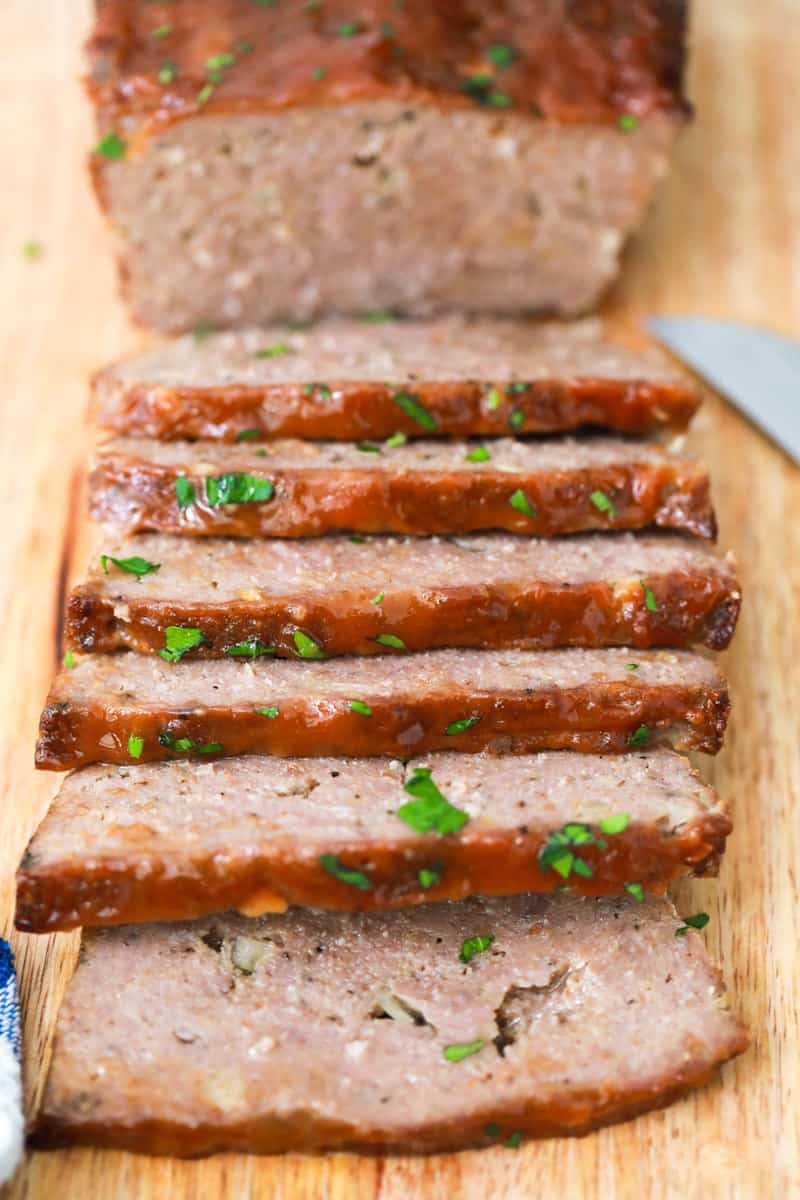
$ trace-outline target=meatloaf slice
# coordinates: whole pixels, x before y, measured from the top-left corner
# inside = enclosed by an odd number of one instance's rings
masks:
[[[667,1103],[709,1079],[716,1066],[747,1048],[747,1031],[729,1010],[720,976],[710,963],[698,933],[675,936],[682,921],[668,899],[557,895],[472,899],[383,913],[335,913],[302,909],[250,919],[233,914],[187,923],[120,927],[86,933],[80,962],[58,1019],[54,1053],[37,1130],[39,1144],[90,1143],[158,1154],[194,1155],[230,1149],[264,1153],[326,1149],[428,1151],[518,1143],[522,1136],[575,1135]]]
[[[660,743],[715,752],[720,748],[729,706],[726,684],[713,662],[686,651],[632,651],[627,649],[524,651],[436,650],[389,658],[353,657],[303,663],[263,658],[252,663],[227,660],[174,662],[194,633],[180,630],[165,660],[132,654],[88,656],[57,676],[41,720],[36,764],[47,769],[62,769],[94,762],[126,763],[199,755],[273,754],[284,757],[352,755],[409,757],[440,750],[533,752],[546,749],[572,749],[584,752],[617,752]],[[302,658],[321,654],[308,636],[297,644]]]
[[[87,579],[69,597],[66,631],[71,648],[106,652],[125,647],[153,655],[165,647],[166,628],[178,625],[200,628],[204,640],[187,652],[189,656],[255,658],[267,654],[290,655],[296,652],[295,633],[303,629],[328,655],[386,653],[392,650],[375,639],[388,628],[411,650],[461,646],[540,649],[568,645],[686,646],[701,641],[719,650],[729,644],[737,619],[741,596],[732,561],[718,558],[702,544],[670,535],[601,534],[548,539],[498,534],[432,539],[368,537],[355,544],[347,537],[298,540],[186,539],[155,533],[119,539],[109,530],[104,532]]]
[[[189,918],[238,907],[249,914],[283,910],[289,904],[340,909],[383,909],[469,895],[554,891],[565,885],[586,894],[619,893],[633,883],[658,892],[679,875],[714,873],[731,826],[727,810],[678,753],[656,750],[623,758],[552,752],[530,757],[498,757],[445,753],[414,760],[236,758],[209,763],[183,762],[90,767],[70,775],[27,850],[17,876],[17,928],[42,932],[75,926]],[[423,819],[424,795],[441,796],[442,815],[432,824]]]
[[[93,379],[91,413],[95,424],[120,434],[166,439],[259,440],[274,437],[350,439],[429,434],[466,436],[564,432],[588,425],[629,433],[648,433],[662,426],[685,427],[700,401],[696,387],[654,348],[636,350],[608,337],[601,323],[593,320],[570,324],[540,324],[527,321],[469,320],[453,315],[428,322],[330,320],[305,329],[277,327],[183,338],[102,370]],[[430,416],[425,431],[396,398],[409,394]]]
[[[341,443],[279,439],[258,447],[207,442],[160,442],[148,439],[117,439],[98,450],[90,482],[92,515],[132,533],[150,530],[195,535],[307,537],[343,530],[416,534],[457,533],[494,529],[547,536],[596,529],[631,529],[653,525],[681,529],[708,539],[716,534],[707,470],[695,461],[672,454],[658,444],[600,437],[541,441],[498,439],[489,448],[476,442],[432,440],[382,447],[373,442]]]
[[[641,219],[687,113],[681,93],[685,7],[683,0],[518,0],[500,5],[471,0],[432,4],[427,0],[370,0],[354,7],[341,2],[256,4],[249,0],[172,0],[163,25],[148,0],[102,0],[91,48],[91,90],[103,136],[91,161],[98,194],[120,238],[125,289],[136,319],[172,332],[206,322],[228,325],[393,307],[420,313],[443,308],[483,312],[557,311],[562,314],[588,310],[616,272],[620,247]]]

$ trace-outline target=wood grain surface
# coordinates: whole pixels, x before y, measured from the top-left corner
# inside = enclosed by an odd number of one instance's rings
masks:
[[[190,1163],[84,1150],[31,1155],[6,1193],[16,1198],[123,1198],[332,1200],[566,1198],[682,1200],[800,1195],[798,1128],[800,973],[798,914],[800,843],[800,471],[720,400],[711,396],[691,438],[712,468],[724,547],[733,546],[741,564],[746,602],[734,648],[726,657],[735,705],[727,746],[712,766],[715,782],[731,798],[737,827],[719,881],[683,887],[683,912],[706,907],[713,917],[706,936],[753,1035],[753,1047],[708,1088],[667,1110],[589,1137],[422,1160],[227,1156]],[[90,0],[4,0],[0,12],[4,57],[1,112],[4,177],[0,195],[2,278],[0,425],[0,494],[6,521],[0,546],[0,742],[0,900],[6,929],[10,928],[15,864],[55,785],[51,776],[35,774],[32,764],[38,714],[60,652],[58,634],[64,590],[82,553],[81,467],[87,444],[83,421],[88,371],[145,339],[129,327],[116,295],[109,242],[86,185],[83,156],[92,139],[90,116],[76,81]],[[626,273],[607,308],[625,322],[652,311],[696,311],[757,321],[800,336],[800,139],[793,99],[800,95],[800,3],[796,0],[695,0],[690,85],[699,118],[682,142],[675,171],[627,261]],[[57,1006],[74,964],[77,936],[15,937],[24,1009],[26,1081],[31,1104],[40,1093]],[[31,260],[22,249],[30,238],[42,244],[42,256]],[[114,980],[108,980],[108,1005],[114,1004]]]

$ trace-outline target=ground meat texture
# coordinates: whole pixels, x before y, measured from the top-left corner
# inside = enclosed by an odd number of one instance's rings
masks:
[[[548,539],[496,534],[431,539],[368,537],[355,544],[345,536],[306,540],[186,538],[157,534],[120,538],[107,529],[98,543],[88,578],[68,598],[66,634],[71,648],[107,652],[123,647],[155,655],[165,646],[165,629],[177,625],[202,629],[203,639],[186,657],[256,657],[263,654],[294,655],[296,630],[305,631],[328,655],[393,653],[376,638],[388,628],[411,650],[459,646],[539,649],[568,645],[685,646],[700,642],[722,650],[733,634],[741,601],[733,561],[719,558],[701,544],[671,535],[600,534]],[[132,566],[148,573],[135,575]]]
[[[357,657],[298,662],[264,658],[255,661],[197,660],[176,663],[134,654],[85,657],[62,671],[53,685],[40,724],[37,765],[45,769],[64,769],[93,762],[131,763],[131,738],[141,761],[258,753],[282,756],[393,756],[402,758],[444,750],[528,753],[546,749],[570,749],[582,752],[622,752],[658,744],[716,752],[721,744],[729,709],[727,687],[717,667],[705,658],[685,651],[612,649],[531,651],[436,650],[385,658]],[[369,719],[352,708],[353,701],[371,708]],[[302,643],[306,656],[313,647]]]
[[[654,444],[599,437],[540,441],[500,439],[475,461],[481,443],[429,440],[378,448],[372,443],[316,443],[283,438],[258,447],[211,442],[175,443],[133,438],[116,440],[99,449],[90,480],[91,511],[95,518],[132,532],[153,531],[198,535],[306,537],[344,530],[362,533],[454,534],[494,529],[546,536],[591,530],[637,529],[655,525],[713,538],[717,531],[705,467]],[[238,490],[221,492],[222,480]]]
[[[552,891],[565,887],[588,894],[622,893],[630,881],[657,892],[678,875],[715,873],[730,825],[727,809],[681,756],[666,749],[620,757],[550,752],[535,756],[503,757],[442,753],[408,762],[380,759],[271,759],[258,757],[86,768],[69,776],[28,848],[17,876],[17,928],[42,932],[76,926],[187,918],[237,908],[251,915],[297,905],[343,909],[379,909],[478,895]],[[411,801],[419,767],[427,770],[445,801],[465,816],[462,828],[446,834],[414,828],[398,811]],[[546,851],[569,824],[576,826],[566,853],[580,860],[576,868],[567,856],[551,866]],[[359,875],[356,885],[331,873],[325,855]]]
[[[181,338],[96,373],[92,386],[92,418],[97,425],[114,433],[163,439],[258,440],[284,436],[349,440],[421,435],[500,436],[510,433],[554,433],[592,425],[630,434],[685,427],[700,401],[696,385],[653,347],[631,349],[594,320],[555,324],[449,316],[425,322],[328,320],[307,328],[280,326]],[[411,392],[436,424],[426,431],[397,402],[397,392]]]
[[[191,1155],[231,1149],[264,1153],[326,1149],[429,1151],[499,1144],[525,1136],[577,1134],[666,1103],[708,1079],[717,1065],[746,1048],[747,1032],[727,1006],[722,984],[696,932],[675,936],[682,920],[668,899],[591,898],[562,895],[472,900],[379,914],[337,914],[300,909],[252,920],[230,914],[185,924],[130,926],[84,934],[82,957],[59,1017],[52,1062],[36,1133],[40,1145],[81,1142],[163,1154]],[[481,934],[494,940],[465,965],[463,943]]]

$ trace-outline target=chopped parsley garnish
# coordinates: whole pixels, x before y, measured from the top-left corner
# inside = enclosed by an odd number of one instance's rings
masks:
[[[159,650],[160,657],[169,662],[177,662],[190,650],[200,645],[205,640],[201,629],[178,626],[167,626],[165,630],[165,647]]]
[[[626,813],[613,814],[600,820],[599,827],[604,834],[611,835],[618,835],[626,830],[630,822],[630,815]]]
[[[360,441],[356,443],[356,449],[361,452],[379,454],[383,452],[381,446],[373,442],[365,441]]]
[[[120,160],[125,156],[126,148],[126,143],[114,132],[110,132],[103,137],[98,143],[95,152],[110,160]]]
[[[484,462],[490,460],[491,456],[489,450],[484,446],[479,446],[465,454],[465,460],[472,462]]]
[[[325,659],[327,656],[315,639],[298,629],[294,633],[293,638],[297,655],[304,659]]]
[[[658,610],[658,605],[653,591],[644,580],[640,580],[641,585],[645,596],[645,605],[648,610],[654,612]]]
[[[257,638],[253,637],[225,648],[224,653],[228,656],[254,660],[260,657],[274,655],[276,652],[275,647],[269,646]]]
[[[401,650],[406,649],[406,644],[402,639],[392,634],[381,634],[372,639],[382,645],[392,648]]]
[[[485,51],[485,57],[498,66],[507,66],[513,61],[514,53],[512,47],[506,44],[496,44],[488,47]]]
[[[320,856],[318,860],[321,866],[332,876],[339,881],[364,891],[371,889],[371,884],[366,875],[359,871],[345,866],[336,855],[328,853]]]
[[[22,244],[22,252],[23,256],[30,261],[34,261],[42,257],[43,251],[43,247],[41,243],[34,239],[29,239]]]
[[[462,963],[469,963],[477,955],[482,953],[490,947],[494,940],[494,935],[489,934],[487,935],[478,935],[465,939],[462,944],[459,956]]]
[[[383,600],[385,596],[385,592],[381,591],[374,597],[370,601],[371,604],[375,606],[379,605]]]
[[[361,715],[368,717],[372,717],[372,710],[370,706],[363,702],[358,700],[353,700],[349,702],[350,710]]]
[[[624,886],[627,892],[634,897],[637,902],[642,902],[644,899],[644,889],[640,882],[626,882]]]
[[[134,759],[140,759],[144,745],[144,739],[141,737],[133,734],[129,736],[127,747],[129,755]]]
[[[488,72],[480,72],[466,78],[463,83],[463,91],[477,103],[486,106],[502,108],[511,106],[511,98],[504,93],[494,88],[494,82],[492,74]]]
[[[123,559],[119,559],[102,553],[100,560],[103,572],[108,575],[108,566],[109,562],[121,570],[139,577],[143,577],[160,569],[161,564],[151,562],[139,556],[133,556]]]
[[[522,1135],[521,1131],[514,1131],[509,1136],[504,1143],[507,1148],[516,1149],[520,1147],[522,1139]]]
[[[75,661],[73,652],[71,650],[67,650],[64,655],[63,661],[65,666],[69,669],[74,669],[75,665]]]
[[[279,710],[277,706],[270,706],[268,707],[259,708],[255,710],[257,714],[270,719],[276,718],[279,714]]]
[[[304,385],[303,389],[304,395],[312,395],[317,393],[324,398],[330,398],[332,394],[332,390],[327,384],[320,382],[312,382]]]
[[[166,731],[159,736],[159,744],[178,753],[194,753],[208,755],[224,753],[222,743],[216,741],[203,744],[198,744],[188,737],[176,738]]]
[[[271,358],[278,357],[293,353],[293,348],[290,344],[283,342],[278,342],[262,348],[255,352],[256,358]]]
[[[251,428],[240,430],[236,435],[236,442],[244,442],[256,440],[260,437],[260,430],[255,428]]]
[[[261,7],[276,7],[279,0],[254,0],[255,4]]]
[[[523,411],[518,409],[513,409],[509,415],[509,424],[514,430],[518,430],[524,425],[525,415]]]
[[[422,888],[426,890],[439,883],[441,879],[443,869],[438,866],[421,868],[419,869],[417,877]]]
[[[704,912],[699,912],[684,918],[684,924],[676,929],[676,936],[685,936],[688,932],[690,928],[701,930],[709,923],[710,917],[708,913]]]
[[[152,30],[150,35],[152,39],[159,40],[164,38],[170,35],[172,31],[172,25],[165,23]]]
[[[481,716],[471,716],[469,717],[460,719],[450,722],[445,729],[446,736],[455,736],[469,729],[475,725],[481,720]]]
[[[343,23],[338,26],[336,31],[340,37],[351,37],[356,35],[360,32],[361,26],[359,21],[355,20]]]
[[[325,78],[327,72],[325,68],[319,66],[312,69],[311,74],[312,78],[316,81],[320,81]]]
[[[210,322],[206,321],[202,321],[195,325],[192,331],[195,340],[201,341],[212,335],[216,330],[214,325]]]
[[[235,64],[236,60],[236,56],[232,53],[228,52],[223,52],[209,58],[206,63],[207,71],[211,73],[220,71]]]
[[[400,432],[396,432],[386,439],[384,443],[386,447],[393,448],[406,444],[407,440],[407,434]]]
[[[599,511],[608,515],[612,520],[616,518],[618,514],[616,507],[608,495],[604,492],[600,490],[595,490],[590,495],[590,501]]]
[[[211,97],[214,91],[214,86],[211,82],[207,83],[201,88],[196,97],[196,103],[199,107],[205,105]]]
[[[349,541],[353,544],[360,545],[365,544],[367,539],[363,535],[354,534],[349,537]]]
[[[444,1057],[447,1061],[454,1062],[458,1062],[479,1052],[486,1044],[486,1039],[478,1039],[470,1043],[454,1043],[445,1046],[443,1050]]]
[[[522,489],[517,489],[512,495],[509,500],[510,506],[530,518],[534,519],[538,516],[534,507],[525,493]]]
[[[434,432],[438,427],[438,421],[420,402],[418,397],[413,393],[401,390],[392,393],[392,399],[408,417],[415,421],[424,429],[429,432]]]
[[[195,503],[196,496],[194,487],[186,476],[179,476],[175,483],[177,501],[180,508],[184,509]]]
[[[484,1128],[485,1136],[494,1138],[500,1136],[501,1130],[499,1125],[495,1123],[489,1123]]]
[[[650,738],[650,728],[646,724],[642,724],[627,738],[627,745],[634,747],[647,745]]]
[[[638,128],[638,118],[632,114],[621,114],[618,118],[618,125],[620,129],[626,132],[632,132]]]
[[[240,472],[232,472],[217,476],[208,476],[205,481],[206,502],[215,507],[230,503],[248,503],[269,501],[274,495],[274,486],[269,479],[260,479],[249,474]]]
[[[514,381],[508,384],[508,392],[513,395],[518,395],[527,393],[531,389],[531,383],[523,381]]]
[[[158,81],[165,85],[174,82],[177,72],[176,66],[174,62],[170,60],[165,60],[158,69]]]
[[[574,822],[565,824],[561,829],[548,832],[546,842],[539,855],[539,861],[542,871],[553,870],[564,879],[568,879],[573,872],[585,878],[592,878],[594,873],[589,863],[575,853],[575,847],[594,845],[605,849],[605,843],[597,837],[588,825]]]
[[[441,836],[459,832],[469,819],[469,815],[451,804],[440,791],[431,776],[431,769],[418,767],[413,770],[412,777],[404,783],[404,790],[415,799],[402,805],[397,811],[397,816],[418,833],[435,832]]]
[[[365,322],[375,324],[386,323],[394,321],[398,319],[397,313],[394,310],[385,308],[376,308],[365,312],[361,314],[360,319]]]
[[[630,663],[625,664],[625,671],[634,671],[639,669],[639,663],[630,662]]]
[[[496,387],[492,387],[488,393],[487,402],[487,409],[490,411],[496,411],[501,402],[501,396],[500,392]]]

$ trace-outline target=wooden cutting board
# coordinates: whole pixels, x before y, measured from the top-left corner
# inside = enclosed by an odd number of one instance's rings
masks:
[[[714,780],[732,802],[737,827],[719,881],[685,886],[679,899],[684,912],[706,909],[713,915],[706,935],[753,1035],[753,1047],[711,1086],[667,1110],[577,1141],[563,1140],[425,1160],[225,1156],[193,1163],[84,1150],[32,1155],[8,1191],[12,1197],[171,1200],[267,1197],[342,1200],[561,1198],[715,1200],[799,1194],[800,974],[798,911],[800,864],[800,470],[713,395],[697,423],[691,442],[710,461],[721,522],[721,546],[735,548],[741,565],[746,601],[734,649],[725,656],[735,705],[726,748],[713,765]],[[54,778],[31,769],[38,714],[57,661],[62,602],[79,550],[82,516],[81,469],[87,445],[83,421],[87,374],[103,361],[145,343],[129,326],[116,296],[109,241],[89,194],[83,158],[93,139],[90,117],[76,81],[90,0],[4,0],[0,14],[4,56],[1,111],[4,176],[0,196],[2,286],[0,322],[0,494],[6,523],[0,543],[0,784],[0,901],[7,930],[11,925],[14,867],[54,788]],[[800,140],[794,99],[800,94],[800,5],[797,0],[695,0],[691,86],[699,117],[681,145],[676,167],[607,307],[625,323],[644,313],[694,311],[761,322],[800,336]],[[15,938],[24,1010],[27,1085],[32,1102],[40,1091],[55,1014],[76,953],[76,935]],[[31,238],[43,246],[40,258],[28,258],[22,248]],[[114,1007],[114,979],[109,979],[107,1001]]]

